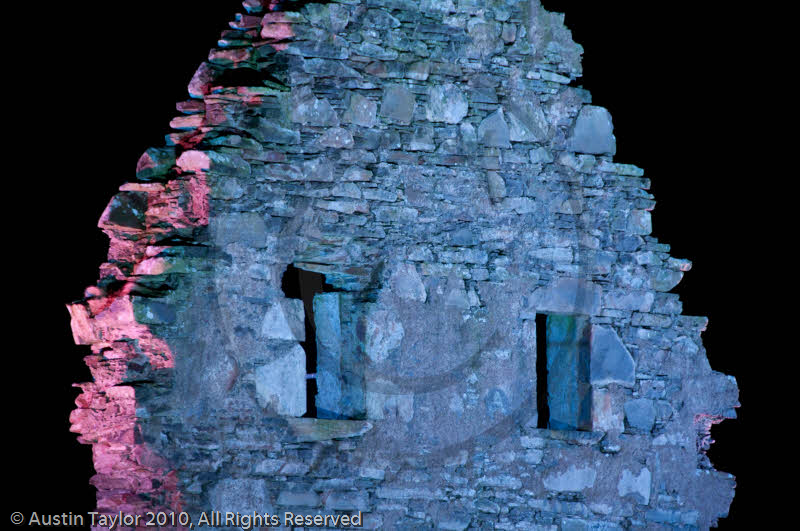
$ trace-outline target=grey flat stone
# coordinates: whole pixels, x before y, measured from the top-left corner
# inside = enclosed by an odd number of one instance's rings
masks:
[[[510,130],[507,123],[504,118],[503,109],[501,108],[485,118],[480,124],[478,128],[478,139],[479,143],[489,147],[510,148]]]
[[[572,151],[591,154],[616,154],[616,142],[613,132],[613,126],[610,114],[605,108],[596,106],[586,105],[581,109],[570,137],[567,144],[567,148]]]
[[[424,303],[427,299],[426,289],[420,277],[414,264],[400,264],[390,280],[391,288],[400,298]]]
[[[637,475],[627,469],[623,469],[618,485],[618,493],[620,496],[633,495],[639,503],[646,505],[650,504],[651,483],[651,474],[649,469],[643,467]]]
[[[569,278],[562,278],[545,287],[539,287],[527,298],[526,311],[525,315],[530,318],[537,313],[571,313],[589,315],[594,315],[600,312],[602,288],[593,282]]]
[[[376,124],[377,103],[368,98],[357,93],[352,93],[350,96],[349,105],[342,118],[344,122],[351,123],[365,127],[372,127]]]
[[[277,504],[282,506],[315,507],[321,505],[321,501],[319,495],[312,491],[301,492],[285,491],[281,491],[278,497]]]
[[[261,407],[273,409],[278,415],[301,417],[306,411],[306,352],[297,344],[287,351],[279,353],[277,358],[271,362],[257,368],[255,372],[255,383],[257,399]]]
[[[600,325],[593,325],[591,335],[591,384],[604,386],[613,383],[632,388],[635,382],[635,363],[632,357],[614,330],[608,327]]]
[[[389,85],[384,90],[379,114],[389,122],[406,125],[410,123],[413,115],[416,103],[415,96],[405,87],[398,85]]]
[[[510,101],[507,110],[507,115],[510,126],[510,140],[517,142],[542,142],[547,138],[549,130],[547,120],[541,107],[538,102],[538,96],[534,93],[530,93],[523,97],[513,97]]]
[[[653,401],[649,399],[641,398],[626,402],[624,406],[625,418],[628,424],[635,429],[650,433],[654,425],[656,414],[656,408]]]
[[[330,160],[324,157],[311,159],[303,163],[303,179],[310,181],[330,182],[334,180],[334,165]]]
[[[229,512],[245,514],[259,513],[266,510],[273,511],[265,481],[258,479],[235,479],[231,478],[219,481],[210,489],[209,498],[211,508],[216,511]]]
[[[292,107],[291,118],[293,122],[315,126],[332,127],[339,127],[339,118],[335,111],[326,99],[316,98],[309,87],[305,86],[292,93]]]
[[[545,489],[561,492],[578,492],[584,490],[593,486],[597,476],[596,470],[588,466],[580,467],[571,464],[568,469],[559,473],[552,473],[547,475],[542,479]]]
[[[265,247],[267,238],[267,227],[263,215],[253,212],[234,212],[218,216],[211,221],[211,232],[217,245],[224,245],[235,243],[256,247]]]
[[[318,391],[315,400],[319,418],[340,418],[342,409],[341,405],[343,380],[342,375],[342,350],[343,344],[340,307],[340,298],[338,293],[323,293],[315,295],[313,300],[314,318],[316,330],[317,364],[316,370]]]
[[[354,146],[354,140],[351,132],[347,129],[340,127],[332,127],[324,132],[319,139],[320,145],[333,148],[342,148],[349,149]]]
[[[304,442],[323,441],[335,439],[342,439],[360,436],[372,429],[373,425],[369,422],[360,420],[341,420],[306,418],[288,418],[289,431],[286,434],[286,440],[293,442]]]
[[[449,83],[442,85],[435,85],[430,87],[428,93],[428,101],[425,108],[427,120],[434,122],[443,122],[453,124],[459,123],[468,113],[468,101],[463,91],[454,84]]]

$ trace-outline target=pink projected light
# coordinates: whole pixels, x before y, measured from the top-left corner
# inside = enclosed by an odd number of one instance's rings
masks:
[[[169,270],[169,262],[158,256],[166,247],[151,245],[157,236],[162,236],[173,228],[201,227],[209,224],[208,188],[204,171],[210,167],[209,157],[200,151],[185,152],[178,160],[179,177],[165,184],[125,184],[120,191],[145,193],[147,197],[144,228],[139,229],[117,225],[110,221],[113,200],[100,219],[99,225],[111,239],[108,260],[133,264],[132,275],[126,275],[111,261],[100,267],[102,277],[112,276],[122,282],[122,288],[107,294],[99,286],[86,289],[85,300],[68,306],[74,339],[77,344],[90,345],[93,353],[85,358],[94,379],[93,383],[75,384],[83,391],[76,400],[77,409],[70,415],[71,431],[80,433],[79,442],[93,445],[93,458],[96,474],[91,481],[98,490],[98,512],[105,513],[144,514],[149,511],[180,511],[180,493],[177,487],[177,473],[144,443],[137,442],[137,403],[134,388],[124,384],[129,367],[144,358],[154,372],[174,369],[174,357],[166,342],[154,336],[147,326],[136,321],[130,294],[140,276],[160,274]]]
[[[177,105],[183,115],[169,123],[176,131],[166,138],[180,155],[172,169],[175,175],[166,182],[125,183],[103,213],[97,225],[110,237],[108,261],[100,266],[101,285],[114,285],[113,290],[95,286],[85,289],[84,300],[68,305],[74,340],[78,345],[90,345],[92,354],[84,358],[95,381],[74,385],[83,391],[76,400],[77,408],[70,415],[71,431],[80,434],[78,440],[93,447],[93,460],[96,473],[90,481],[97,489],[97,511],[104,514],[144,515],[149,512],[177,513],[182,509],[177,473],[166,460],[143,442],[137,416],[136,389],[126,383],[130,370],[171,371],[175,366],[174,355],[166,341],[155,336],[148,325],[137,321],[131,294],[143,277],[168,273],[172,265],[162,254],[168,247],[156,244],[180,229],[205,227],[209,222],[209,189],[206,175],[214,163],[207,153],[195,149],[211,129],[227,120],[218,96],[223,87],[215,86],[216,69],[204,61],[191,79],[188,88],[192,100]],[[267,9],[265,16],[239,15],[231,26],[261,27],[252,32],[254,37],[264,39],[253,46],[271,45],[276,51],[285,50],[294,34],[286,14],[277,12],[279,2],[272,0],[246,0],[242,3],[249,12]],[[251,49],[228,50],[223,48],[211,51],[209,59],[226,61],[234,69],[250,59]],[[246,86],[225,89],[225,99],[238,99],[245,104],[257,106],[262,102],[262,95]],[[137,173],[156,168],[160,164],[148,152],[138,160]],[[139,527],[144,528],[146,518],[141,518]],[[162,525],[161,529],[184,529]]]

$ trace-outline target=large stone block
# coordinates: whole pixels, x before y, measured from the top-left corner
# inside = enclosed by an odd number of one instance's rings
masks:
[[[389,85],[384,90],[379,114],[389,122],[404,125],[409,125],[413,116],[416,103],[415,95],[406,88],[400,85]]]
[[[433,138],[434,134],[433,126],[427,125],[421,125],[416,127],[415,128],[414,132],[410,137],[406,149],[409,151],[422,151],[433,152],[437,148]]]
[[[669,291],[675,287],[683,279],[683,272],[664,268],[659,268],[654,271],[651,276],[651,286],[655,291],[665,292]]]
[[[330,182],[334,180],[334,164],[327,157],[317,157],[319,158],[310,159],[304,162],[302,167],[303,177],[306,181]]]
[[[351,93],[349,100],[349,105],[343,116],[343,121],[365,127],[373,127],[376,121],[377,103],[368,98],[357,93]]]
[[[315,58],[306,58],[303,62],[303,70],[308,73],[319,76],[332,76],[344,78],[362,78],[360,73],[339,61],[327,59]]]
[[[170,147],[168,148],[149,148],[143,153],[137,163],[136,170],[136,175],[137,179],[146,181],[165,178],[174,167],[176,163],[176,154],[174,148]]]
[[[395,28],[399,27],[401,24],[399,20],[383,9],[369,9],[361,21],[365,27],[382,29]]]
[[[374,378],[367,382],[366,402],[367,418],[372,419],[379,420],[388,418],[405,422],[410,422],[414,416],[414,395],[402,390],[397,389],[393,383],[379,378]]]
[[[327,38],[313,41],[296,41],[289,43],[285,50],[287,54],[297,55],[305,57],[335,59],[346,59],[350,56],[350,51],[346,40],[336,35],[331,35]]]
[[[500,37],[502,29],[501,25],[493,21],[483,21],[478,18],[473,18],[468,24],[467,33],[471,40],[466,46],[465,51],[467,57],[474,59],[481,59],[489,57],[502,51],[504,45]]]
[[[305,341],[304,315],[303,304],[301,300],[297,299],[285,299],[278,302],[273,303],[269,308],[262,322],[261,331],[261,336],[270,339]]]
[[[346,7],[338,4],[319,4],[313,3],[305,6],[305,11],[308,22],[315,26],[323,28],[332,33],[336,34],[340,32],[348,25],[350,12]]]
[[[604,301],[604,306],[611,309],[615,309],[633,311],[637,311],[645,313],[649,312],[655,299],[655,293],[647,291],[614,291],[606,294]]]
[[[271,409],[279,415],[300,417],[306,412],[306,353],[298,343],[287,351],[280,352],[275,360],[257,368],[254,376],[258,403],[263,408]]]
[[[565,313],[589,315],[595,315],[600,313],[602,289],[599,285],[584,280],[569,278],[559,278],[547,286],[536,288],[531,295],[527,297],[523,312],[523,318],[534,318],[536,313]]]
[[[365,356],[361,342],[356,339],[354,327],[358,321],[357,309],[350,299],[337,292],[321,293],[314,296],[313,303],[316,334],[317,360],[316,370],[318,391],[315,399],[318,419],[337,419],[362,418],[366,415],[364,374]]]
[[[447,281],[444,303],[446,307],[451,307],[462,310],[467,310],[470,306],[470,302],[463,279],[455,275],[451,275]]]
[[[630,427],[649,433],[652,429],[654,425],[656,416],[656,408],[653,400],[642,398],[626,402],[624,406],[625,418]]]
[[[507,113],[510,126],[510,140],[517,142],[544,142],[548,136],[549,127],[543,111],[538,101],[538,96],[534,93],[526,93],[524,97],[518,96],[512,97],[509,103]]]
[[[568,469],[559,473],[553,473],[546,475],[543,479],[543,484],[546,489],[560,492],[579,492],[593,486],[597,476],[596,470],[587,466],[580,467],[571,464]]]
[[[347,129],[339,127],[333,127],[326,130],[320,137],[318,141],[320,145],[326,147],[351,149],[354,145],[354,140],[351,132]]]
[[[101,227],[112,227],[136,230],[143,230],[145,227],[145,217],[148,207],[148,194],[143,192],[123,191],[114,196],[101,217],[100,224]]]
[[[321,505],[321,501],[319,495],[312,491],[304,491],[300,492],[283,490],[280,493],[278,497],[277,504],[282,506],[303,507],[315,507]]]
[[[645,210],[632,210],[628,219],[627,228],[629,233],[640,235],[649,235],[652,231],[652,224],[650,212]]]
[[[635,382],[635,363],[632,357],[614,330],[603,325],[593,325],[591,332],[591,381],[592,385],[604,386],[613,383],[632,388]]]
[[[424,12],[440,14],[445,14],[457,11],[456,10],[453,0],[421,0],[419,6],[420,11]]]
[[[492,200],[499,200],[505,197],[507,193],[506,184],[504,180],[497,171],[488,171],[487,175],[489,195]]]
[[[299,131],[285,128],[273,121],[261,118],[259,118],[248,130],[253,133],[256,138],[261,142],[265,143],[288,144],[296,144],[300,142],[300,135]]]
[[[366,326],[365,347],[367,356],[374,362],[380,362],[386,359],[391,351],[400,346],[405,332],[402,323],[390,312],[386,310],[378,310],[368,313],[367,317]]]
[[[325,509],[329,511],[344,511],[348,512],[365,511],[370,511],[369,496],[368,492],[332,492],[327,497],[325,503]]]
[[[209,498],[211,509],[217,511],[244,514],[253,514],[253,512],[261,514],[266,511],[273,512],[268,489],[266,483],[259,479],[239,479],[230,478],[219,481],[210,489]]]
[[[463,91],[456,85],[450,83],[442,85],[435,85],[430,87],[428,93],[428,101],[425,109],[427,120],[434,122],[443,122],[451,124],[459,123],[467,114],[468,110],[468,101]]]
[[[510,148],[510,131],[507,123],[504,118],[503,109],[501,108],[485,118],[480,124],[478,128],[478,139],[480,143],[488,147]]]
[[[287,439],[294,442],[303,442],[326,441],[355,437],[359,437],[374,427],[371,423],[360,420],[340,420],[309,418],[288,418],[287,421],[289,428]],[[302,473],[306,473],[310,467],[306,465],[298,465],[306,469]],[[286,473],[286,467],[282,467],[281,473]]]
[[[618,483],[618,492],[619,496],[633,495],[640,504],[648,505],[650,500],[651,484],[651,474],[649,469],[643,467],[637,475],[626,469],[623,470],[621,477]]]
[[[400,264],[392,276],[390,282],[393,292],[401,298],[424,303],[427,298],[426,290],[414,264]]]
[[[267,244],[268,230],[263,215],[255,212],[232,212],[213,217],[210,221],[210,227],[215,243],[221,247],[233,243],[239,243],[243,245],[262,249]]]
[[[566,148],[570,150],[582,153],[597,154],[616,154],[616,142],[613,132],[613,126],[610,114],[605,108],[596,106],[586,105],[581,109]]]
[[[318,418],[341,418],[342,382],[342,332],[339,293],[324,293],[315,295],[313,301],[317,354],[317,380],[318,392],[315,400]]]
[[[134,310],[137,322],[145,324],[171,324],[175,322],[176,318],[176,307],[168,301],[153,299],[142,297],[136,297],[134,300]]]
[[[291,119],[294,122],[315,126],[332,127],[338,127],[340,122],[338,116],[327,99],[321,98],[317,98],[308,86],[304,86],[294,90],[292,94]]]
[[[624,428],[623,412],[617,401],[616,395],[607,389],[599,388],[592,389],[592,429],[595,431],[603,431],[622,432]]]
[[[368,42],[361,42],[358,46],[354,47],[354,51],[359,55],[376,59],[383,61],[393,61],[398,58],[399,54],[395,49],[387,48]]]

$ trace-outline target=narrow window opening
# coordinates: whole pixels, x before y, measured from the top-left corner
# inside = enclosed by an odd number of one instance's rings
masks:
[[[536,359],[537,393],[536,403],[538,415],[537,428],[544,429],[549,429],[549,409],[547,395],[547,347],[546,328],[547,314],[536,314],[535,320],[536,340]]]
[[[592,400],[590,378],[590,325],[588,317],[572,315],[536,314],[536,351],[538,428],[557,430],[591,430],[591,408]]]
[[[299,343],[306,353],[306,412],[302,417],[309,418],[317,418],[318,413],[315,399],[318,393],[317,376],[317,365],[318,359],[316,335],[316,323],[314,313],[314,297],[318,294],[338,291],[332,286],[326,283],[324,275],[297,268],[290,263],[282,277],[281,283],[282,291],[287,298],[299,299],[303,301],[305,320],[305,340]]]

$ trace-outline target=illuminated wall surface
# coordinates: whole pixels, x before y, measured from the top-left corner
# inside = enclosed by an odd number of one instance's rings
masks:
[[[196,523],[208,511],[309,515],[362,514],[364,528],[539,529],[707,528],[729,511],[735,478],[714,469],[706,456],[712,424],[734,417],[739,393],[734,379],[710,369],[700,337],[706,318],[684,316],[674,288],[691,265],[650,235],[654,201],[640,167],[612,161],[616,148],[611,115],[573,82],[581,76],[581,50],[559,15],[545,11],[536,0],[342,0],[321,4],[249,0],[194,75],[165,146],[148,149],[139,160],[135,181],[121,187],[99,222],[112,241],[98,283],[70,308],[74,341],[92,348],[86,359],[95,381],[83,383],[71,427],[93,450],[99,512],[185,511]]]

